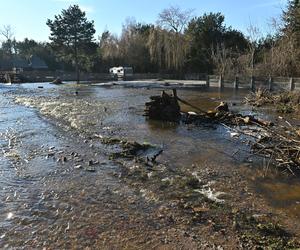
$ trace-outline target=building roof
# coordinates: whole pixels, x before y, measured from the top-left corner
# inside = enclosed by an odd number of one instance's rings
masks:
[[[44,61],[40,58],[36,56],[31,56],[29,61],[25,59],[18,56],[13,56],[13,58],[9,59],[4,59],[0,60],[0,69],[3,70],[11,70],[14,68],[33,69],[33,70],[48,69],[48,67]]]
[[[37,56],[33,55],[31,56],[29,62],[30,60],[29,66],[33,69],[48,69],[48,67],[44,61],[40,58]]]
[[[11,70],[13,67],[12,61],[7,59],[1,59],[0,62],[0,70]]]
[[[29,68],[29,66],[28,61],[22,58],[18,57],[13,57],[11,61],[13,68],[21,68],[26,69],[24,68]]]

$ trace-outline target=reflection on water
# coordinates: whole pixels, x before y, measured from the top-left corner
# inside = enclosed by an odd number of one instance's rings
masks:
[[[276,178],[272,179],[268,178],[261,179],[257,184],[257,191],[264,195],[272,205],[274,207],[278,209],[283,209],[293,216],[300,218],[300,187],[299,180],[284,180]]]

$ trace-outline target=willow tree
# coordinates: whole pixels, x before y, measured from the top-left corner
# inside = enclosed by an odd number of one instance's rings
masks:
[[[155,66],[150,59],[150,55],[147,43],[151,29],[154,27],[150,24],[136,23],[135,19],[127,19],[123,25],[122,34],[119,36],[112,35],[109,31],[104,31],[100,39],[100,50],[101,57],[105,62],[106,65],[112,66],[119,65],[128,66],[132,66],[135,72],[148,72],[152,71]]]
[[[160,67],[165,68],[171,70],[181,70],[185,63],[186,56],[188,52],[189,48],[189,43],[187,38],[185,35],[173,32],[168,31],[158,28],[153,28],[150,32],[147,45],[149,49],[151,60],[155,63],[157,63]]]
[[[51,41],[54,49],[63,57],[68,60],[72,62],[76,69],[77,83],[79,83],[80,77],[79,73],[80,71],[80,66],[86,61],[87,53],[92,46],[94,38],[95,31],[94,26],[94,22],[87,20],[85,12],[80,9],[78,5],[74,5],[65,10],[62,10],[61,14],[55,16],[54,20],[47,19],[47,24],[51,30],[51,34],[49,38]]]
[[[118,58],[119,56],[119,43],[118,38],[114,35],[113,35],[108,31],[104,31],[101,36],[100,41],[100,49],[101,57],[104,59],[109,59],[113,60]]]
[[[160,67],[164,67],[167,69],[177,70],[181,71],[185,63],[186,56],[189,50],[189,44],[188,37],[184,34],[184,30],[185,30],[188,23],[191,18],[192,10],[182,10],[178,7],[172,6],[166,9],[165,9],[159,14],[157,24],[159,25],[155,28],[152,28],[147,43],[152,61],[158,63]]]

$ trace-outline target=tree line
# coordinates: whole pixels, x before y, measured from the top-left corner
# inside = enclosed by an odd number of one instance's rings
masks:
[[[132,19],[126,20],[120,35],[113,34],[108,30],[104,31],[96,40],[94,22],[88,20],[84,11],[77,5],[70,6],[52,19],[48,19],[46,24],[50,30],[49,42],[39,42],[28,38],[17,42],[10,26],[4,26],[0,33],[2,40],[0,51],[0,61],[15,56],[29,59],[30,55],[36,55],[45,61],[50,70],[66,70],[70,71],[103,72],[107,73],[110,67],[120,65],[133,67],[135,72],[145,73],[154,72],[182,74],[187,73],[213,73],[225,76],[245,75],[264,76],[300,76],[300,70],[300,5],[299,0],[290,0],[282,14],[280,20],[274,19],[271,25],[272,32],[264,37],[256,26],[250,25],[246,33],[225,25],[225,16],[221,13],[207,13],[198,17],[193,16],[193,10],[185,10],[172,6],[163,10],[159,15],[155,24],[139,23]]]

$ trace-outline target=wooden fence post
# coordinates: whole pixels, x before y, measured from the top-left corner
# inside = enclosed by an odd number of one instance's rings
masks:
[[[269,91],[272,91],[273,89],[273,78],[271,77],[269,77],[268,83],[268,87]]]
[[[251,76],[250,81],[250,87],[252,91],[255,91],[255,80],[254,76]]]
[[[293,91],[295,88],[295,84],[294,79],[292,76],[290,79],[290,91]]]
[[[224,88],[224,80],[223,75],[220,75],[219,78],[219,88],[222,89]]]
[[[210,79],[208,74],[206,77],[206,87],[209,88],[210,86]]]
[[[239,78],[240,77],[236,76],[234,82],[234,87],[237,91],[239,87]]]

